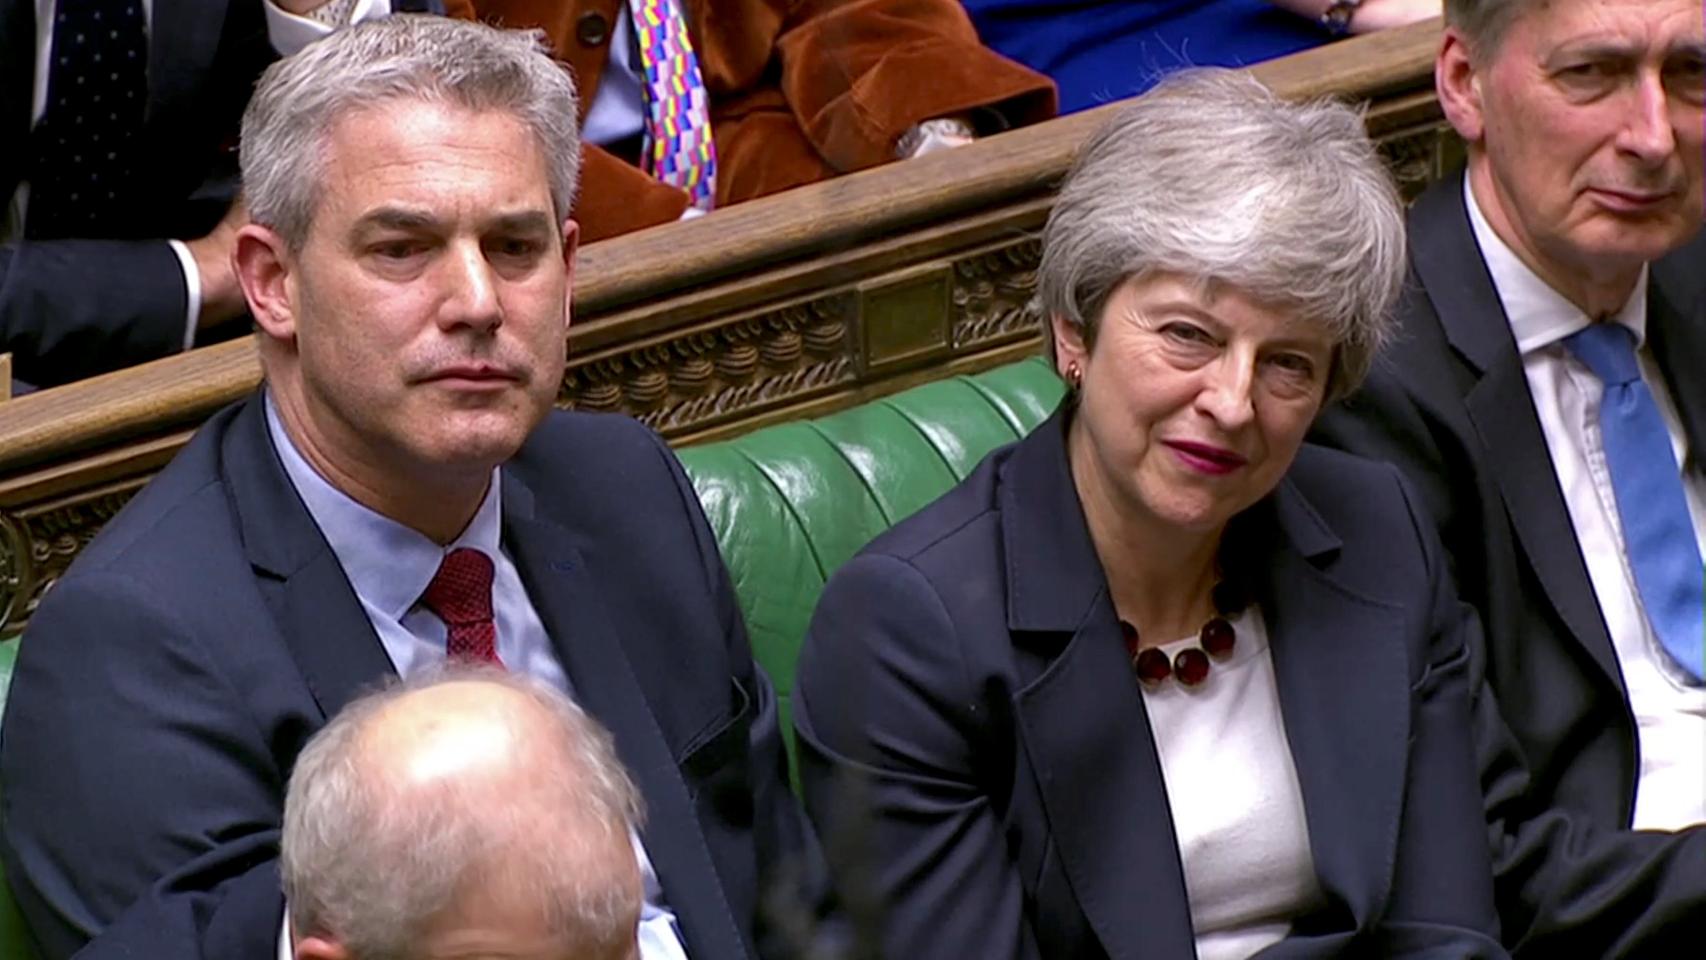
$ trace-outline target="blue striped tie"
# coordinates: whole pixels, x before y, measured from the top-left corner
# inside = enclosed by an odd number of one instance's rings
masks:
[[[1706,647],[1706,605],[1703,566],[1670,437],[1650,391],[1640,375],[1633,332],[1619,323],[1598,322],[1566,339],[1567,346],[1605,385],[1600,411],[1600,425],[1628,557],[1649,623],[1670,657],[1698,682],[1702,679]]]

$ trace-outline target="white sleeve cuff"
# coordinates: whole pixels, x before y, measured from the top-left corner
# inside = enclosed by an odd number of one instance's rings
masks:
[[[281,926],[278,942],[278,949],[277,954],[278,960],[293,960],[294,955],[290,925],[288,904],[287,904]]]
[[[183,349],[188,350],[193,347],[202,300],[202,286],[198,268],[193,255],[185,243],[179,240],[174,239],[166,241],[178,259],[185,283],[187,306],[183,344]]]
[[[291,13],[277,6],[273,0],[267,0],[262,4],[265,16],[269,40],[274,49],[282,56],[290,56],[334,31],[338,27]],[[390,0],[356,0],[348,24],[353,24],[390,15]]]

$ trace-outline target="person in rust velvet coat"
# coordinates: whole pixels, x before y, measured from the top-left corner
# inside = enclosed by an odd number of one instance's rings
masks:
[[[898,139],[923,120],[952,117],[966,120],[978,135],[1048,119],[1056,113],[1056,93],[1052,81],[983,47],[959,0],[679,0],[711,99],[711,122],[718,158],[715,206],[720,207],[880,164],[895,157]],[[543,28],[557,57],[573,68],[584,116],[597,99],[618,38],[630,37],[622,22],[631,15],[625,0],[473,0],[479,18],[504,27]],[[687,193],[657,181],[613,152],[588,146],[576,214],[585,242],[679,219],[688,205]]]

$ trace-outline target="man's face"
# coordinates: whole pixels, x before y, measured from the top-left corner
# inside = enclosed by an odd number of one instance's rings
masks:
[[[1699,230],[1703,216],[1702,102],[1706,95],[1706,43],[1699,0],[1544,0],[1530,5],[1511,26],[1500,47],[1466,73],[1465,114],[1452,117],[1466,137],[1482,149],[1471,162],[1477,198],[1500,235],[1545,278],[1565,290],[1567,278],[1625,274],[1679,246]],[[1448,85],[1449,41],[1441,63],[1442,89]]]
[[[303,248],[287,257],[290,319],[268,365],[269,383],[323,466],[362,482],[429,481],[445,472],[487,471],[511,456],[550,408],[564,369],[573,227],[555,219],[544,159],[535,139],[515,117],[411,100],[385,102],[343,116],[326,137],[323,188]]]

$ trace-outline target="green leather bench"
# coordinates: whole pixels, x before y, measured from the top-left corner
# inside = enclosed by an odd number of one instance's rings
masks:
[[[12,898],[9,887],[4,883],[3,872],[0,872],[0,957],[4,960],[34,960],[35,956],[22,919]],[[5,697],[10,685],[17,654],[18,640],[0,641],[0,708],[4,705]]]
[[[1064,392],[1063,384],[1044,360],[1031,358],[983,373],[933,382],[820,419],[779,424],[723,442],[686,448],[677,451],[698,493],[739,596],[754,654],[776,686],[783,729],[792,754],[790,695],[798,651],[826,577],[883,530],[939,497],[970,472],[988,452],[1029,432],[1052,412]]]
[[[798,650],[825,578],[879,532],[933,500],[967,475],[991,449],[1019,438],[1047,417],[1062,396],[1062,384],[1044,362],[1033,358],[977,375],[934,382],[818,420],[779,424],[724,442],[687,448],[678,452],[697,490],[737,590],[756,657],[776,685],[784,733],[792,750],[790,695]],[[5,884],[0,881],[0,960],[34,960],[23,924]],[[0,706],[11,678],[17,647],[16,640],[0,644]]]

